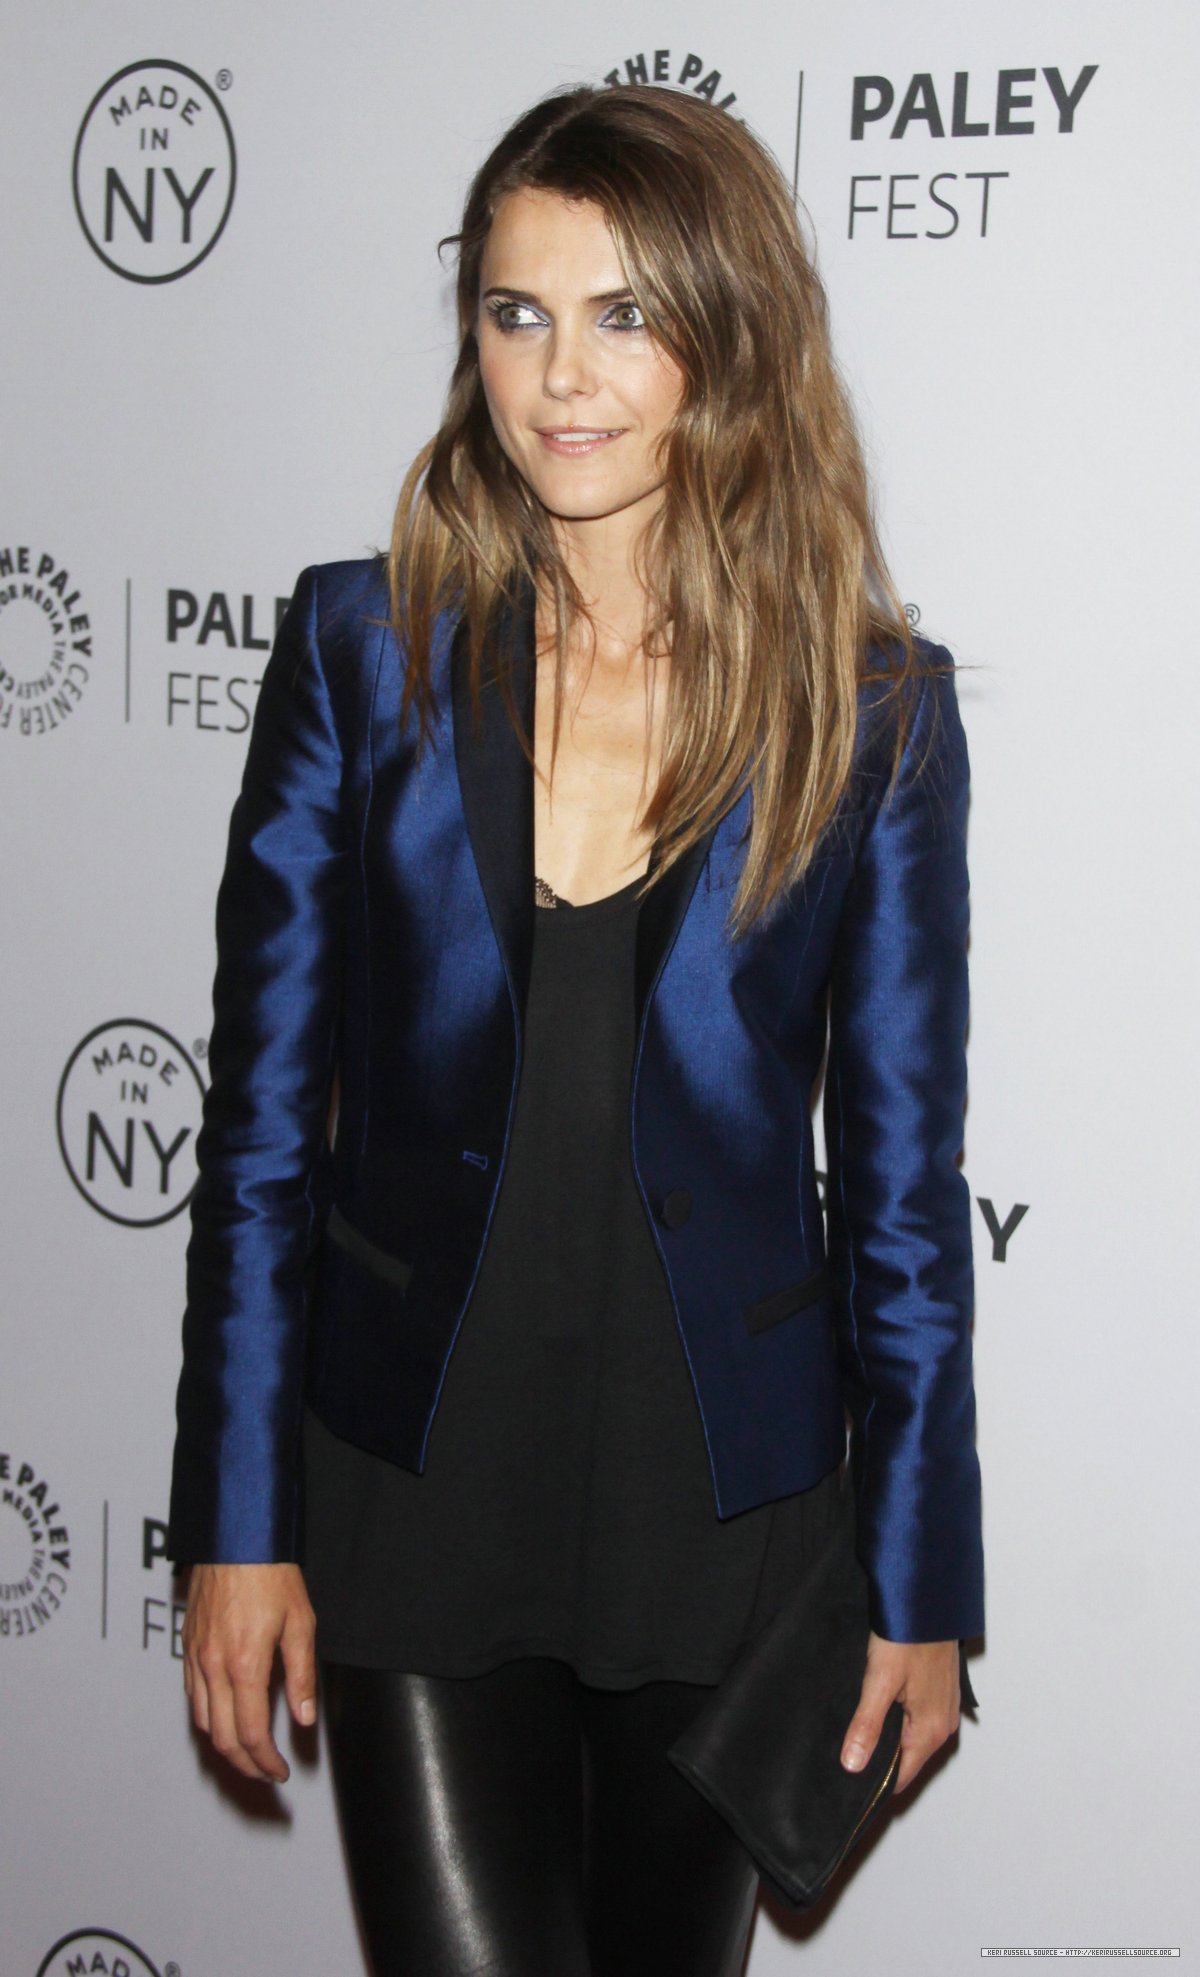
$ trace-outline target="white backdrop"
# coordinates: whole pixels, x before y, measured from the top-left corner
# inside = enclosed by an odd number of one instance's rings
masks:
[[[974,668],[959,684],[974,769],[971,1081],[966,1167],[976,1205],[977,1367],[989,1630],[972,1667],[981,1713],[897,1810],[830,1910],[801,1927],[760,1908],[749,1974],[967,1971],[987,1945],[1192,1945],[1197,1902],[1182,1839],[1193,1821],[1196,1447],[1190,1213],[1196,1194],[1194,811],[1197,679],[1192,620],[1197,12],[1181,0],[983,0],[971,8],[849,0],[792,11],[772,0],[558,9],[328,7],[64,0],[52,10],[7,5],[0,85],[6,324],[0,591],[0,747],[5,771],[4,1141],[4,1382],[0,1410],[0,1636],[6,1896],[0,1911],[4,1977],[83,1970],[231,1977],[360,1969],[321,1742],[280,1728],[294,1777],[279,1794],[244,1788],[188,1734],[170,1572],[162,1560],[192,1162],[210,1011],[213,902],[264,642],[301,566],[382,543],[404,465],[436,423],[452,353],[450,274],[436,259],[472,171],[513,115],[553,85],[635,71],[727,98],[800,180],[873,463],[890,557],[919,623]]]

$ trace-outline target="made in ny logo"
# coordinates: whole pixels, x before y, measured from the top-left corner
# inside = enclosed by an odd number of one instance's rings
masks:
[[[201,1120],[205,1086],[193,1058],[166,1029],[139,1019],[120,1019],[97,1026],[73,1049],[60,1080],[56,1110],[59,1147],[72,1182],[93,1208],[108,1219],[131,1227],[152,1227],[174,1218],[188,1203],[197,1178],[195,1146]]]
[[[138,1946],[123,1936],[106,1929],[89,1928],[75,1931],[63,1937],[49,1950],[38,1968],[37,1977],[91,1977],[92,1972],[107,1977],[161,1977],[158,1968]],[[180,1977],[178,1964],[169,1961],[164,1967],[162,1977]]]
[[[104,264],[126,279],[149,284],[171,282],[192,271],[210,254],[230,218],[236,183],[236,154],[232,128],[218,94],[199,74],[173,61],[150,60],[129,65],[110,78],[95,95],[81,123],[74,152],[73,185],[77,214],[87,240]],[[233,79],[224,69],[216,77],[217,89],[228,89]]]

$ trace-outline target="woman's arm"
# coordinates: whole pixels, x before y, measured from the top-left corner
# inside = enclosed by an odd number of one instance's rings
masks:
[[[173,1559],[255,1563],[295,1560],[298,1529],[298,1441],[302,1399],[305,1267],[313,1232],[312,1178],[325,1130],[341,988],[342,905],[348,857],[343,824],[341,752],[317,639],[318,588],[315,570],[302,572],[264,672],[216,907],[217,957],[207,1091],[197,1149],[199,1176],[193,1200],[167,1550]]]
[[[983,1629],[982,1541],[971,1339],[974,1293],[969,1189],[960,1169],[966,1084],[968,885],[966,846],[969,762],[952,672],[921,680],[896,788],[868,814],[840,927],[832,977],[825,1114],[829,1259],[835,1282],[841,1373],[853,1424],[852,1451],[859,1552],[869,1579],[872,1641],[860,1710],[846,1738],[873,1748],[888,1703],[897,1694],[917,1716],[906,1722],[902,1784],[958,1723],[957,1643]],[[945,650],[925,648],[932,661],[951,664]]]
[[[297,1562],[300,1421],[305,1340],[305,1267],[313,1231],[312,1179],[326,1124],[340,994],[343,897],[348,858],[343,821],[341,752],[318,644],[318,574],[301,574],[264,672],[217,900],[214,1016],[192,1217],[167,1547],[171,1559],[193,1565],[184,1630],[185,1685],[197,1724],[246,1776],[285,1778],[289,1769],[270,1736],[267,1684],[276,1647],[283,1651],[289,1704],[298,1721],[311,1721],[315,1706],[312,1612]]]

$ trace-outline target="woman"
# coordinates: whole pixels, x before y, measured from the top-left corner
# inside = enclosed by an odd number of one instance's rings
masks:
[[[295,1719],[315,1720],[318,1663],[340,1815],[365,1935],[377,1972],[734,1972],[746,1950],[757,1877],[738,1841],[664,1758],[668,1744],[796,1582],[835,1507],[849,1409],[857,1545],[870,1581],[872,1640],[843,1762],[866,1761],[893,1698],[905,1705],[900,1791],[958,1725],[958,1641],[982,1630],[982,1567],[972,1374],[970,1201],[958,1167],[964,1090],[967,758],[948,654],[913,640],[878,551],[854,429],[831,359],[823,298],[777,165],[742,125],[693,97],[637,86],[556,94],[519,119],[475,177],[457,239],[461,345],[444,421],[402,489],[390,559],[305,571],[265,674],[219,900],[215,1018],[190,1251],[169,1550],[191,1565],[184,1675],[196,1723],[245,1776],[284,1780],[266,1693],[277,1646]],[[814,1168],[809,1099],[825,1050],[828,1011],[826,1232]]]

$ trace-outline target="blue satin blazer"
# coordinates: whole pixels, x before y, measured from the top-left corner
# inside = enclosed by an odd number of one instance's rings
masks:
[[[190,1238],[167,1550],[176,1561],[259,1562],[302,1558],[300,1426],[304,1398],[335,1433],[417,1474],[485,1249],[505,1162],[518,1078],[534,913],[532,776],[497,690],[485,691],[479,732],[470,717],[465,641],[451,612],[437,622],[435,747],[416,765],[412,720],[399,730],[402,658],[390,629],[382,563],[356,560],[304,570],[264,672],[218,898],[214,1016]],[[883,802],[890,746],[879,686],[864,682],[853,779],[840,815],[803,882],[737,946],[724,925],[744,854],[749,791],[641,903],[636,944],[637,1037],[629,1135],[634,1174],[666,1274],[708,1448],[715,1512],[721,1519],[813,1484],[845,1455],[848,1414],[859,1550],[869,1578],[872,1628],[890,1640],[964,1639],[984,1628],[980,1479],[974,1440],[971,1203],[960,1167],[965,1089],[968,756],[951,673],[919,681],[901,781]],[[534,689],[532,596],[517,603],[516,701],[531,726]],[[811,1104],[828,1030],[825,1218],[814,1163]],[[332,1147],[326,1127],[335,1066],[341,1095]]]

